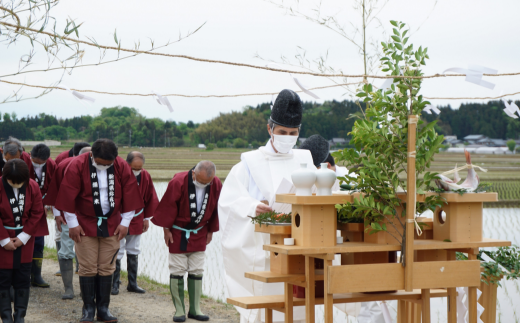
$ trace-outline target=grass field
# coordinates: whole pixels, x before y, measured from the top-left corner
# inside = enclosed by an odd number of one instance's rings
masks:
[[[186,148],[142,148],[138,150],[145,154],[146,160],[145,168],[149,171],[155,181],[169,181],[175,173],[188,170],[201,160],[212,160],[217,166],[217,176],[224,181],[233,166],[240,161],[240,154],[248,150],[230,149],[216,149],[212,151],[208,151],[196,148]],[[477,171],[481,181],[492,183],[491,191],[499,192],[500,205],[509,206],[520,206],[520,155],[471,155],[472,163],[486,169],[488,172]],[[454,168],[456,163],[459,167],[465,164],[464,154],[453,154],[441,153],[437,155],[429,171],[443,172]],[[51,156],[55,158],[59,153],[71,147],[61,146],[63,147],[53,147]],[[133,148],[119,147],[119,155],[124,158]],[[463,180],[466,176],[466,171],[461,171],[460,175]]]

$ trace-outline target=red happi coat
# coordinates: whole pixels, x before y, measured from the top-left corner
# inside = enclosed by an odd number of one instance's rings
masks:
[[[174,177],[169,183],[167,189],[157,208],[151,221],[157,225],[166,228],[170,228],[174,242],[169,244],[169,253],[185,253],[206,251],[207,232],[215,232],[219,230],[218,209],[218,201],[223,183],[216,176],[211,185],[210,194],[205,214],[201,221],[194,229],[204,226],[197,234],[192,233],[188,241],[187,247],[187,251],[180,251],[181,234],[184,235],[184,231],[172,228],[173,224],[183,229],[191,222],[188,187],[188,176],[189,172],[176,173]]]
[[[33,257],[34,241],[36,236],[43,236],[49,234],[46,219],[44,215],[44,211],[41,194],[37,183],[32,178],[26,188],[25,205],[22,217],[22,231],[32,236],[26,244],[21,246],[21,259],[20,263],[30,263]],[[4,226],[14,227],[15,223],[11,207],[3,183],[0,177],[0,240],[7,238],[12,238],[16,237],[15,231],[7,229]],[[13,269],[13,260],[15,251],[9,251],[0,246],[0,269]]]
[[[90,177],[90,169],[91,159],[90,154],[83,154],[76,157],[71,161],[66,170],[65,175],[61,183],[57,198],[54,206],[59,210],[76,214],[79,224],[83,229],[86,236],[97,237],[98,226],[97,225],[98,219],[95,212],[92,196],[92,189]],[[109,234],[113,234],[121,221],[121,212],[125,213],[135,210],[139,210],[144,207],[139,191],[136,179],[129,165],[120,157],[116,157],[113,164],[115,177],[114,194],[115,206],[113,212],[107,221]]]
[[[58,165],[64,160],[68,158],[73,157],[73,149],[71,148],[70,150],[62,152],[63,153],[58,154],[58,155],[55,160],[56,165]]]
[[[71,157],[65,159],[57,166],[55,170],[44,199],[43,200],[44,205],[49,205],[54,206],[57,198],[60,186],[65,174],[67,168],[70,163],[75,157]]]
[[[43,198],[47,194],[50,184],[55,172],[56,166],[57,166],[55,162],[50,158],[46,161],[46,171],[45,180],[43,188],[40,189]],[[28,166],[29,166],[29,170],[30,178],[34,180],[35,180],[36,176],[34,168],[31,161]],[[43,205],[47,205],[49,204],[45,204]]]
[[[141,214],[133,218],[129,228],[129,235],[139,235],[143,233],[143,222],[145,218],[151,218],[154,216],[154,212],[159,204],[159,202],[150,174],[144,169],[142,169],[140,174],[141,178],[139,186],[139,190],[145,206],[143,212],[140,211],[143,209],[136,210],[136,214],[141,212]]]

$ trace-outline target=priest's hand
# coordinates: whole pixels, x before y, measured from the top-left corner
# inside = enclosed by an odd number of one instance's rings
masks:
[[[206,245],[209,245],[212,240],[213,232],[208,232],[207,235],[207,240]]]
[[[144,220],[143,225],[143,233],[147,232],[149,228],[149,220]]]
[[[57,227],[60,233],[61,231],[62,233],[62,227],[61,229],[62,224],[67,224],[63,216],[56,216],[55,219]]]
[[[120,224],[117,228],[114,234],[118,236],[118,241],[119,241],[126,237],[126,236],[128,232],[128,227],[126,227]]]
[[[12,240],[10,241],[3,247],[5,250],[12,251],[16,250],[17,248],[14,244],[14,243]]]
[[[169,247],[169,244],[174,242],[172,234],[170,230],[166,228],[164,228],[164,238],[166,246]]]
[[[77,243],[80,243],[81,241],[81,236],[85,236],[85,234],[81,226],[79,225],[73,228],[69,228],[69,237],[74,241]]]
[[[18,248],[24,245],[22,241],[17,237],[13,238],[11,240],[16,248]]]
[[[257,216],[263,213],[271,212],[273,211],[272,208],[262,203],[261,203],[257,205],[256,210],[256,214]]]

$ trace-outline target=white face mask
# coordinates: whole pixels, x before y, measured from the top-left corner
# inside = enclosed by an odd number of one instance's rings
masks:
[[[274,135],[276,134],[272,135],[272,143],[275,149],[280,153],[287,153],[296,145],[298,138],[298,136],[281,135]]]
[[[142,170],[137,171],[133,170],[132,171],[135,176],[136,177],[140,175],[141,171]]]
[[[40,164],[38,164],[32,161],[32,164],[34,168],[40,168],[44,167],[46,163]]]
[[[113,164],[107,165],[98,165],[93,159],[92,164],[97,170],[104,171],[113,166]]]
[[[14,188],[19,189],[24,185],[23,183],[19,184],[13,184],[12,181],[9,180],[7,181],[10,186]]]

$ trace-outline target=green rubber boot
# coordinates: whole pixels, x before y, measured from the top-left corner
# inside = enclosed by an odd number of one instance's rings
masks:
[[[184,280],[183,276],[178,276],[170,275],[170,290],[172,298],[176,311],[172,321],[177,322],[185,322],[186,320],[184,300]]]
[[[188,314],[188,318],[194,319],[198,321],[209,321],[209,317],[203,314],[200,309],[200,301],[202,294],[202,275],[188,275],[188,288],[189,300],[190,306]]]

